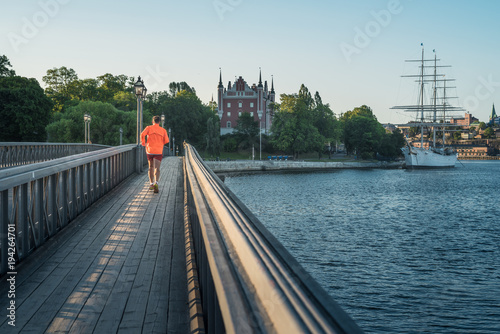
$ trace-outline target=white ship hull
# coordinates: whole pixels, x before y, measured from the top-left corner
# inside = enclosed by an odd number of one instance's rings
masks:
[[[455,153],[447,154],[439,153],[429,149],[411,147],[411,149],[408,147],[403,147],[402,151],[404,155],[407,168],[437,168],[442,167],[449,168],[454,167],[457,160],[457,154]]]

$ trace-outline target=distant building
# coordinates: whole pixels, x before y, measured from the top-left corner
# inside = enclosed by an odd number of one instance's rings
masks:
[[[386,131],[386,132],[390,132],[391,133],[397,129],[396,125],[389,123],[385,123],[387,124],[382,124],[382,125]]]
[[[492,151],[487,145],[455,145],[454,148],[455,149],[457,153],[458,159],[483,159],[487,157]]]
[[[459,125],[465,128],[469,128],[471,124],[477,121],[478,121],[478,119],[474,117],[469,113],[465,113],[465,116],[462,118],[451,118],[449,123]]]
[[[489,124],[493,126],[497,126],[500,125],[500,117],[498,116],[497,116],[493,103],[492,112],[489,119]]]
[[[261,72],[259,72],[259,80],[258,85],[253,84],[251,88],[241,76],[240,76],[233,85],[229,82],[226,89],[222,83],[222,74],[220,71],[220,78],[218,88],[218,114],[221,121],[221,135],[234,132],[233,131],[236,126],[239,116],[244,112],[248,112],[254,117],[254,121],[259,121],[262,133],[267,133],[271,127],[272,119],[270,109],[270,103],[275,101],[275,95],[273,78],[271,84],[271,89],[269,92],[267,81],[263,84],[262,81]]]

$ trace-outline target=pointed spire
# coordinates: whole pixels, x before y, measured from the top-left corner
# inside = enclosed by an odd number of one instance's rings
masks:
[[[218,88],[222,88],[223,87],[222,80],[221,68],[219,68],[220,72],[220,76]]]
[[[272,79],[271,88],[271,93],[274,93],[274,86],[273,79],[273,75],[271,75]]]
[[[498,117],[495,110],[494,104],[493,102],[492,113],[490,119],[494,119],[494,118]]]
[[[263,86],[262,83],[261,73],[261,69],[259,66],[259,82],[258,87],[262,87]]]

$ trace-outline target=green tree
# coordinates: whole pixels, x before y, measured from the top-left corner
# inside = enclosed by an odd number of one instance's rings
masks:
[[[390,158],[392,159],[402,155],[401,148],[406,145],[406,141],[402,133],[398,128],[391,133],[385,133],[380,143],[378,153],[384,157]]]
[[[10,77],[15,76],[15,72],[13,69],[9,69],[9,67],[12,67],[11,63],[5,55],[0,55],[0,77]]]
[[[176,94],[174,98],[167,99],[161,106],[161,110],[164,110],[166,120],[165,123],[167,128],[171,128],[177,143],[180,143],[185,140],[196,146],[203,147],[206,139],[205,137],[207,120],[213,115],[208,107],[203,105],[200,99],[193,93],[189,92],[186,90],[182,90]]]
[[[491,128],[493,127],[489,127],[485,129],[484,133],[483,133],[486,138],[489,139],[495,137],[494,133],[495,133],[493,129]]]
[[[355,153],[363,158],[373,158],[378,151],[385,132],[383,127],[377,120],[371,109],[368,106],[364,105],[354,109],[343,114],[341,121],[343,125],[343,138],[346,150],[348,154]]]
[[[127,90],[127,81],[130,79],[125,75],[121,75],[115,76],[109,73],[107,73],[98,77],[97,78],[98,85],[99,91],[99,96],[98,101],[104,102],[113,103],[115,95],[121,92],[125,92],[132,93],[132,92]]]
[[[50,69],[47,71],[47,75],[42,78],[47,86],[44,92],[54,101],[54,110],[58,112],[62,111],[66,103],[79,94],[78,76],[74,70],[63,66],[64,67]]]
[[[103,103],[99,101],[82,101],[78,105],[68,108],[64,113],[56,114],[54,122],[47,126],[47,130],[51,141],[76,143],[84,141],[84,123],[83,118],[84,114],[90,114],[92,118],[90,125],[90,139],[93,144],[113,145],[114,146],[119,145],[119,130],[121,126],[123,130],[123,144],[135,143],[136,139],[136,112],[125,112],[117,109],[109,103]]]
[[[207,141],[206,149],[208,153],[212,156],[220,156],[220,121],[218,116],[215,115],[207,120],[207,124],[206,143]]]
[[[189,93],[196,94],[196,92],[194,88],[189,86],[186,82],[171,82],[169,85],[170,94],[175,97],[177,94],[183,91],[187,91]]]
[[[461,138],[461,133],[463,132],[459,131],[457,131],[453,133],[453,138],[456,140],[460,140]]]
[[[248,112],[242,112],[238,119],[237,124],[235,128],[235,133],[239,138],[241,144],[242,142],[245,148],[251,147],[257,140],[259,133],[259,125],[258,121],[255,121],[253,116]]]
[[[272,144],[278,149],[283,151],[292,153],[296,159],[300,153],[307,152],[321,151],[325,143],[325,138],[319,133],[318,129],[314,124],[315,119],[313,109],[315,106],[312,98],[306,87],[302,85],[298,94],[294,94],[290,95],[286,94],[281,94],[281,105],[276,105],[277,109],[274,115],[273,122],[271,130],[272,134]]]
[[[478,127],[481,131],[482,130],[486,129],[486,125],[485,122],[480,122]]]
[[[6,77],[0,77],[0,120],[0,141],[8,141],[12,142],[19,141],[31,141],[35,142],[40,141],[46,141],[47,137],[45,127],[50,121],[50,117],[52,106],[52,102],[44,93],[37,80],[32,78],[30,79],[18,76],[10,76]]]

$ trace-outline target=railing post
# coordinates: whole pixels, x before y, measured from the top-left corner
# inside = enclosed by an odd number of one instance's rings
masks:
[[[39,246],[43,243],[44,235],[44,221],[43,200],[43,185],[44,179],[40,178],[31,183],[31,190],[33,194],[32,207],[32,231],[34,238],[35,247]]]
[[[8,210],[9,190],[4,190],[0,192],[0,238],[1,242],[0,247],[0,275],[8,271],[8,239],[9,219]]]
[[[17,187],[18,191],[12,196],[20,196],[16,199],[18,202],[16,216],[17,218],[16,225],[16,230],[18,238],[16,245],[18,246],[18,256],[20,260],[26,257],[29,250],[29,232],[28,209],[28,185],[29,184],[25,183]]]

